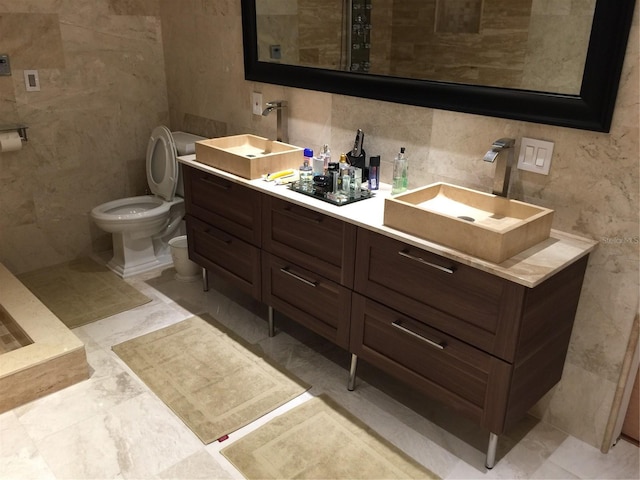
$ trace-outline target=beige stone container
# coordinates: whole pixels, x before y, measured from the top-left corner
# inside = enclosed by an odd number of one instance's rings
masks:
[[[195,145],[196,161],[250,180],[257,179],[266,174],[288,169],[297,169],[303,162],[303,148],[249,134],[238,135],[197,141]]]
[[[494,263],[501,263],[511,257],[549,238],[553,216],[553,210],[519,201],[444,183],[438,183],[385,199],[384,216],[384,225]]]

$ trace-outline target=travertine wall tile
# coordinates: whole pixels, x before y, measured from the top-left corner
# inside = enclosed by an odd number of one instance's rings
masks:
[[[157,2],[100,0],[87,2],[81,0],[8,2],[0,0],[0,42],[12,60],[13,76],[0,78],[0,104],[10,107],[2,110],[2,122],[27,124],[29,140],[19,152],[0,154],[0,260],[16,274],[112,247],[110,235],[95,228],[89,216],[90,209],[103,202],[146,192],[146,177],[144,171],[146,147],[151,130],[160,123],[169,123],[160,20]],[[26,92],[22,72],[25,68],[39,70],[41,88],[40,92]]]
[[[63,68],[65,64],[58,15],[50,14],[0,13],[0,30],[2,37],[2,45],[3,53],[10,52],[11,67],[15,70],[27,69]]]

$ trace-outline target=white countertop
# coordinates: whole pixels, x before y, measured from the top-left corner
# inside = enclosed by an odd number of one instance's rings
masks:
[[[534,287],[564,268],[594,250],[597,245],[596,241],[552,229],[550,238],[499,264],[495,264],[396,230],[383,225],[384,199],[390,195],[391,185],[381,184],[374,197],[346,205],[337,206],[291,190],[286,186],[260,180],[247,180],[196,161],[194,154],[178,157],[179,162],[206,172],[211,173],[259,191],[294,203],[372,231],[498,276],[528,287]]]

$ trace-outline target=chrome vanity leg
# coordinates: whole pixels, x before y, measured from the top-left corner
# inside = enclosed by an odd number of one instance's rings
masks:
[[[207,269],[203,267],[202,270],[202,281],[203,291],[207,292],[208,290],[209,292],[209,284],[208,273]]]
[[[269,306],[268,309],[268,336],[270,337],[274,337],[275,333],[274,320],[274,312],[273,307]]]
[[[492,469],[495,464],[495,459],[498,440],[498,435],[494,434],[495,433],[490,433],[485,465],[487,469]]]
[[[352,354],[350,368],[348,384],[348,390],[352,392],[355,388],[356,376],[357,364],[358,358],[356,354]]]

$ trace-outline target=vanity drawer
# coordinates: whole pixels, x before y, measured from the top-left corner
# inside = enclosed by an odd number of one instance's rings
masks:
[[[252,245],[208,224],[188,215],[186,219],[189,255],[190,259],[256,299],[261,300],[260,250]]]
[[[199,218],[204,221],[258,247],[261,243],[261,201],[262,195],[256,191],[221,177],[193,168],[184,166],[183,171],[186,207],[187,213]]]
[[[350,314],[351,306],[351,294],[350,290],[311,271],[263,251],[262,255],[263,267],[263,302],[313,331],[326,338],[344,349],[348,349],[349,345]]]
[[[514,349],[519,323],[525,288],[512,282],[395,240],[360,228],[358,236],[355,284],[355,290],[371,298],[384,300],[385,304],[417,320],[425,322],[442,331],[508,361],[513,361]]]
[[[438,330],[365,297],[353,293],[350,350],[364,360],[393,375],[425,394],[445,403],[496,432],[501,429],[502,416],[497,413],[506,403],[511,365]]]
[[[264,218],[265,232],[263,240],[263,248],[270,252],[315,272],[331,280],[349,288],[353,286],[355,246],[357,228],[353,225],[295,204],[271,197],[266,197],[264,204]]]

